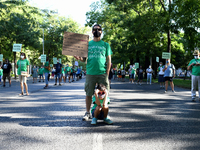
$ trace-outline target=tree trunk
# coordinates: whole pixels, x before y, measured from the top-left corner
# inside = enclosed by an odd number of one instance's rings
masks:
[[[168,45],[167,50],[170,54],[171,52],[171,34],[169,29],[167,34],[168,38]]]
[[[14,52],[14,69],[15,81],[16,79],[16,52]]]

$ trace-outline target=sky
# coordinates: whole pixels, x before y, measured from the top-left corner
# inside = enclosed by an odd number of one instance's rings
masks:
[[[97,0],[30,0],[30,4],[35,6],[41,9],[47,9],[54,10],[58,10],[58,14],[61,16],[70,17],[77,22],[82,25],[83,27],[86,22],[86,15],[85,15],[87,11],[90,11],[90,5],[94,2],[99,1]]]

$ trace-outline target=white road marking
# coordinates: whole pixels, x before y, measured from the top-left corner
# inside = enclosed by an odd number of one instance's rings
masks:
[[[99,134],[95,133],[93,137],[93,149],[91,150],[103,150],[102,139],[102,134]]]

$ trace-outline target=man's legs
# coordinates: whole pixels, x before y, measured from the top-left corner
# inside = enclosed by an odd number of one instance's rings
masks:
[[[172,80],[170,83],[170,85],[173,92],[174,90],[174,85]]]
[[[48,87],[48,74],[50,73],[45,73],[45,77],[46,85],[45,87]]]
[[[192,75],[191,79],[192,77],[191,88],[191,92],[192,100],[195,99],[196,95],[196,92],[197,80],[196,76]]]
[[[168,81],[169,80],[165,81],[165,91],[167,91],[168,87]]]

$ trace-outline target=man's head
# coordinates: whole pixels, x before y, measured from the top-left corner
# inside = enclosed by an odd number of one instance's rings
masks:
[[[59,58],[57,61],[57,65],[59,62]]]
[[[170,59],[166,59],[166,63],[169,64],[170,64]]]
[[[26,59],[26,57],[25,53],[22,52],[20,53],[21,59]]]
[[[95,38],[96,37],[97,38],[101,36],[102,32],[102,29],[100,25],[99,24],[95,24],[92,28],[92,32]]]
[[[105,95],[106,86],[102,84],[98,84],[97,89],[99,90],[98,95],[98,96],[100,99],[104,99]]]
[[[6,63],[10,62],[9,61],[6,57],[5,62]]]
[[[140,69],[142,69],[142,66],[140,66]]]
[[[164,63],[160,62],[160,66],[164,65],[162,64]]]
[[[199,50],[195,50],[193,54],[195,59],[198,59],[199,57]]]

